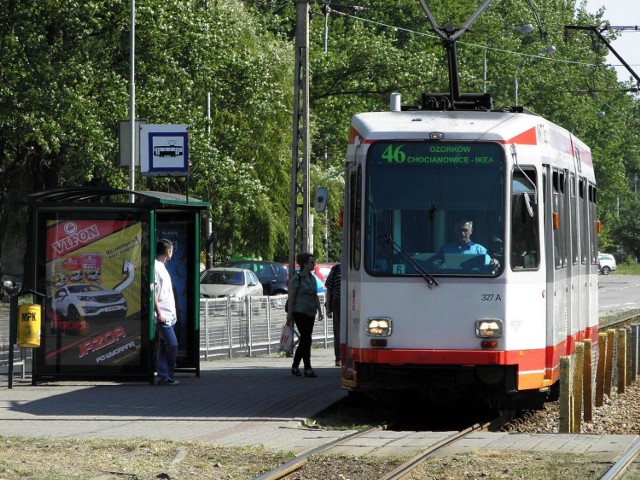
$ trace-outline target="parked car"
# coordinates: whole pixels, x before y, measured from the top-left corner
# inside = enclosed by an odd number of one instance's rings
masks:
[[[256,275],[250,270],[238,268],[214,267],[204,271],[201,276],[200,281],[200,293],[202,297],[207,298],[230,297],[240,298],[248,296],[263,296],[263,288]]]
[[[121,291],[113,290],[107,290],[100,286],[95,284],[74,284],[72,285],[67,285],[57,290],[52,298],[51,303],[52,309],[55,314],[72,321],[87,320],[101,318],[124,318],[127,314],[127,305],[125,297]]]
[[[218,267],[228,267],[243,268],[252,271],[257,277],[262,286],[265,295],[288,294],[288,284],[287,280],[288,274],[288,268],[282,263],[266,261],[252,260],[238,260],[236,261],[228,261],[217,264]]]
[[[612,271],[616,270],[617,266],[616,261],[614,256],[610,254],[602,253],[598,252],[598,257],[597,264],[599,273],[604,275],[608,275]]]

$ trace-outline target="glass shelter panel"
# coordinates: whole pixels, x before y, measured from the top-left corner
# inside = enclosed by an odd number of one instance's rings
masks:
[[[504,149],[499,145],[492,143],[474,143],[378,142],[369,147],[365,180],[366,205],[365,268],[372,275],[417,275],[421,268],[434,275],[454,275],[477,276],[496,275],[503,264],[505,173]]]
[[[155,235],[156,241],[162,238],[170,240],[174,247],[172,258],[165,265],[171,277],[176,303],[177,320],[174,329],[178,342],[178,370],[197,366],[199,352],[198,339],[195,333],[199,330],[198,319],[199,289],[194,282],[199,276],[198,264],[193,261],[198,258],[198,254],[191,239],[198,237],[197,220],[193,213],[163,211],[156,214],[156,228]],[[241,275],[239,283],[243,283]]]

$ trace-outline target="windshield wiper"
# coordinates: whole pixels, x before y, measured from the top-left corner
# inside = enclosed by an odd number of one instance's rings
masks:
[[[390,244],[393,248],[406,262],[412,266],[425,281],[430,289],[434,286],[439,286],[439,284],[435,278],[426,270],[419,264],[404,250],[394,241],[391,235],[387,234],[382,237],[381,242]]]

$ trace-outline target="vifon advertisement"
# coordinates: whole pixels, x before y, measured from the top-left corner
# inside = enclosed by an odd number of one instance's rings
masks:
[[[107,367],[134,367],[141,365],[141,291],[142,223],[139,219],[124,219],[115,220],[103,219],[50,220],[46,222],[46,305],[43,329],[44,363],[48,365]]]

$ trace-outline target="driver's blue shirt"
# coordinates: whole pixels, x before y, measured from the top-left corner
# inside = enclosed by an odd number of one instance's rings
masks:
[[[439,253],[467,254],[485,255],[485,265],[489,265],[491,263],[491,259],[487,252],[486,248],[479,244],[470,241],[463,246],[459,245],[458,242],[452,242],[444,245],[439,249]]]

